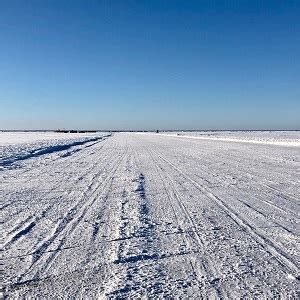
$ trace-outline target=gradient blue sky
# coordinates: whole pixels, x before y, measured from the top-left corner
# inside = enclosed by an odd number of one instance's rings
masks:
[[[0,0],[0,129],[51,129],[62,128],[133,129],[300,129],[300,1],[277,0],[195,1],[157,1],[153,0],[141,1],[45,0],[29,1]]]

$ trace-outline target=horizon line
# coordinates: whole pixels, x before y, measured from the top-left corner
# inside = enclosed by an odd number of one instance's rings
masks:
[[[213,131],[300,131],[300,129],[160,129],[138,130],[127,130],[125,129],[117,130],[101,129],[103,130],[95,129],[0,129],[0,132],[56,132],[60,133],[74,131],[98,132],[156,132],[157,130],[160,132],[176,132],[180,131],[184,132]]]

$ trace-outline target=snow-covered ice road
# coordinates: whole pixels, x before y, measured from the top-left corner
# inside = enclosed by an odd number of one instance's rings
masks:
[[[67,155],[47,154],[23,160],[21,167],[4,169],[0,173],[2,235],[4,274],[2,282],[2,294],[10,298],[35,297],[58,298],[90,298],[105,297],[112,298],[165,297],[198,298],[202,296],[210,298],[269,297],[297,298],[299,279],[299,243],[300,149],[295,147],[193,139],[161,136],[153,134],[119,133],[107,138],[74,147]]]

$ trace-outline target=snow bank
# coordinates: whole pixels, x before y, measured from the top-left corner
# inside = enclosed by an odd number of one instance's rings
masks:
[[[209,131],[189,132],[165,132],[159,133],[159,135],[176,137],[209,140],[215,140],[233,142],[253,143],[258,144],[267,144],[272,145],[285,146],[300,147],[300,131]]]
[[[109,134],[105,133],[66,133],[44,132],[0,132],[0,169],[7,167],[15,162],[59,151],[63,151],[75,146],[79,146],[89,142],[94,142]]]

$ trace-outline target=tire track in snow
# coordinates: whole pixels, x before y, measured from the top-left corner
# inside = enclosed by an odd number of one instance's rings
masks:
[[[80,190],[84,188],[86,198],[81,201],[76,212],[69,215],[71,219],[53,242],[42,254],[39,260],[25,276],[19,283],[14,282],[7,286],[7,292],[4,296],[15,298],[33,297],[58,298],[64,295],[69,298],[94,298],[98,297],[115,298],[196,298],[216,296],[215,286],[221,288],[222,298],[261,297],[277,297],[282,291],[283,297],[296,293],[296,279],[285,279],[286,265],[280,264],[279,258],[266,248],[266,243],[259,242],[256,236],[242,223],[244,214],[235,207],[229,207],[241,220],[235,220],[222,206],[165,161],[161,157],[173,162],[179,157],[180,163],[172,164],[209,192],[214,192],[203,178],[196,178],[190,165],[191,159],[183,159],[179,156],[174,156],[174,147],[164,146],[153,139],[151,144],[127,134],[119,135],[108,144],[118,147],[111,157],[124,155],[125,144],[131,149],[124,158],[111,181],[107,178],[117,158],[109,160],[110,148],[98,155],[107,157],[99,162],[104,171],[96,176],[98,169],[97,164],[91,171],[92,175],[82,182]],[[14,248],[26,246],[26,241],[35,231],[39,232],[38,224],[31,228],[33,220],[24,218],[24,222],[9,235],[20,237],[13,245],[9,254],[13,254]],[[77,154],[68,160],[71,171],[52,177],[49,185],[59,181],[65,174],[68,181],[72,181],[79,176],[75,168],[82,167],[85,174],[98,157],[92,156],[81,164],[73,166],[71,162],[76,160]],[[6,268],[6,274],[13,278],[30,263],[30,256],[20,260],[11,256],[4,259],[11,259]],[[67,205],[57,202],[58,206],[54,213],[64,213],[63,218],[74,205],[66,198]],[[202,261],[210,261],[221,274],[220,280],[208,275],[211,271],[208,264],[201,265]],[[98,198],[94,203],[87,207],[94,191],[98,188],[98,181],[107,179],[107,185],[93,195]],[[122,216],[130,223],[124,232],[117,233]],[[202,173],[200,162],[205,162],[205,158],[193,161],[194,172]],[[147,237],[142,228],[148,220],[154,225]],[[36,211],[40,193],[32,196],[36,206],[31,215]],[[60,189],[70,190],[72,183],[65,182]],[[66,165],[57,162],[50,167],[62,168]],[[123,216],[121,212],[121,202],[127,201]],[[200,235],[203,245],[198,244],[195,230]],[[117,253],[121,244],[125,245],[124,252]],[[219,200],[228,205],[236,202],[226,202],[221,195]],[[47,201],[43,201],[39,206],[45,210]],[[250,226],[257,225],[256,221],[251,222],[246,218]],[[147,208],[143,203],[142,197],[147,198]],[[132,172],[126,172],[125,167],[132,167]],[[122,191],[128,192],[122,199]],[[44,241],[50,237],[49,230]],[[48,261],[54,252],[53,261]],[[48,181],[48,176],[40,179]],[[98,222],[95,228],[90,226]],[[153,239],[152,246],[148,238]],[[26,255],[35,255],[29,251]],[[181,155],[187,153],[185,148]],[[87,148],[85,154],[91,153]],[[56,225],[60,223],[54,218]],[[220,189],[227,187],[223,184]]]
[[[263,219],[264,219],[276,225],[273,226],[275,226],[282,229],[287,232],[294,235],[295,236],[294,232],[283,225],[274,220],[272,215],[270,216],[263,212],[261,207],[256,208],[252,206],[247,202],[243,200],[242,199],[242,195],[238,197],[235,196],[228,192],[229,195],[233,197],[236,200],[244,205],[256,214],[262,215]],[[293,216],[296,221],[298,218],[298,216],[292,212],[288,212],[282,209],[271,202],[262,198],[260,198],[257,200],[254,198],[258,203],[263,202],[285,214],[288,217]],[[232,185],[231,184],[230,189],[239,192],[239,190],[236,186]],[[197,174],[193,174],[202,181],[208,182],[206,180]],[[222,180],[217,178],[215,179],[220,185],[220,186],[225,188],[222,184]],[[258,205],[257,204],[256,201],[254,204]]]
[[[242,227],[258,242],[277,259],[280,264],[285,266],[288,271],[296,278],[299,278],[299,270],[293,258],[288,255],[279,248],[274,242],[270,240],[262,234],[252,225],[239,215],[225,203],[225,202],[205,188],[205,187],[194,180],[179,168],[172,163],[164,157],[163,157],[155,150],[157,156],[159,157],[168,164],[174,169],[188,180],[199,190],[203,193],[209,198],[218,204],[236,223]]]
[[[288,216],[291,215],[295,217],[296,218],[298,218],[297,214],[292,210],[286,207],[284,207],[280,206],[269,200],[266,200],[265,197],[261,197],[257,200],[260,202],[265,202],[268,206],[273,208]],[[222,179],[220,179],[218,174],[213,173],[207,166],[203,166],[201,167],[206,169],[207,174],[209,174],[213,176],[214,180],[216,180],[219,184],[225,188],[223,184],[224,177],[225,179],[232,179],[232,175],[223,175]],[[230,183],[230,188],[239,191],[239,189],[237,185],[231,184]],[[269,196],[269,195],[265,190],[261,189],[256,189],[261,193],[262,193],[267,196]],[[207,180],[197,174],[193,174],[203,181],[207,181]],[[260,179],[256,178],[257,181],[260,185],[265,186],[261,181]],[[253,176],[251,175],[247,173],[248,175]],[[284,195],[282,194],[281,198]],[[235,177],[237,177],[236,174]]]
[[[240,152],[229,152],[234,155],[230,155],[228,159],[228,154],[221,151],[217,153],[213,153],[215,158],[217,158],[217,161],[223,162],[222,165],[214,165],[213,167],[218,169],[222,173],[223,169],[219,167],[225,165],[229,166],[226,170],[232,173],[234,169],[234,175],[239,174],[244,174],[251,181],[255,178],[256,185],[260,185],[273,192],[277,190],[269,186],[263,181],[266,181],[272,184],[276,185],[276,182],[261,176],[261,169],[266,169],[265,164],[261,162],[261,155],[258,160],[255,156],[250,158],[244,155],[243,155],[241,159]],[[176,152],[179,160],[183,157],[189,160],[189,156],[187,154],[191,155],[194,160],[198,158],[193,151],[189,150],[193,148],[184,148],[186,152]],[[279,190],[276,191],[282,196],[284,196],[283,199],[290,201],[298,205],[300,199],[292,195],[287,192],[283,192]],[[275,168],[280,168],[280,175],[283,176],[282,171],[282,164],[277,164]],[[274,157],[263,153],[263,155],[268,161]],[[210,167],[205,164],[200,164],[208,170],[208,173],[211,173]],[[257,168],[249,168],[249,166],[253,166],[253,164]],[[269,173],[264,173],[265,177]],[[235,151],[235,148],[231,149],[231,150]],[[201,144],[195,144],[198,146]],[[239,162],[238,167],[236,166]],[[259,170],[258,172],[255,170]],[[201,150],[201,148],[198,149]],[[206,154],[206,152],[203,153]]]
[[[116,174],[122,165],[124,161],[128,161],[130,155],[128,146],[127,145],[124,151],[124,154],[120,160],[118,162],[111,175],[111,179],[109,183],[103,188],[102,189],[100,197],[103,197],[103,202],[102,200],[101,205],[99,208],[101,212],[97,217],[96,219],[98,223],[99,224],[109,200],[109,195],[113,193],[113,182]],[[85,289],[84,286],[87,276],[91,274],[90,269],[87,268],[82,277],[82,283],[74,294],[79,295],[79,298],[84,298],[84,293]],[[91,242],[86,249],[87,254],[88,253],[97,253],[96,248],[98,244],[99,243],[95,243],[95,231],[93,231],[91,239]],[[92,261],[92,255],[89,255],[85,261],[84,264],[85,266],[89,265]],[[100,286],[99,289],[103,289],[103,286]],[[97,230],[98,232],[99,230],[99,226]],[[109,284],[112,285],[112,283]],[[99,294],[99,292],[96,293]]]
[[[105,180],[90,194],[85,194],[83,198],[76,203],[65,215],[56,227],[55,231],[47,239],[43,241],[39,247],[33,251],[33,262],[27,271],[18,277],[16,284],[19,284],[23,281],[27,274],[29,274],[43,256],[49,247],[56,239],[59,235],[64,234],[57,248],[61,248],[69,235],[73,232],[84,216],[101,194],[101,190],[108,186],[113,178],[114,177],[110,174],[114,174],[120,163],[125,155],[117,157],[113,164],[111,164],[111,170]],[[59,251],[57,252],[53,252],[43,265],[38,269],[33,278],[40,277],[47,269],[53,261],[61,252]],[[84,202],[85,199],[88,202]],[[68,231],[65,233],[63,232]]]
[[[64,175],[63,181],[60,177],[56,177],[54,182],[51,182],[52,189],[51,187],[49,191],[48,190],[49,194],[54,192],[57,191],[63,187],[68,180],[72,178],[73,183],[74,181],[72,172],[68,172],[67,179]],[[19,170],[11,170],[13,171],[17,171],[17,175],[19,179],[20,178],[26,173],[33,170],[35,172],[34,177],[35,178],[31,178],[24,182],[24,184],[29,183],[29,184],[37,178],[46,173],[48,172],[45,169],[46,165],[41,165],[43,166],[38,166],[41,168],[40,172],[36,173],[36,169],[31,169],[31,168],[25,171],[20,173]],[[79,161],[83,159],[82,158],[86,156],[86,153],[84,153],[80,152],[80,155],[77,155],[76,159],[70,157],[66,158],[67,160],[67,164],[60,167],[60,169],[69,170],[73,168],[69,168]],[[81,174],[76,180],[75,178],[75,183],[79,182],[79,178],[84,176],[88,174],[99,162],[99,161],[95,162],[91,167],[89,167],[85,174]],[[1,210],[19,201],[18,197],[17,199],[3,205],[0,209]],[[103,141],[103,145],[101,146],[99,150],[103,148],[105,145],[105,141],[107,141],[107,139],[103,140],[100,140],[97,144]],[[51,163],[56,163],[56,160],[52,160]],[[17,214],[18,216],[18,213],[22,212],[24,210],[20,210]],[[48,164],[47,168],[51,167]],[[13,216],[16,217],[15,213]],[[57,165],[56,168],[57,170]]]
[[[176,151],[176,155],[174,155],[174,159],[176,159],[182,163],[190,161],[191,159],[196,160],[195,165],[197,166],[201,164],[201,168],[193,167],[191,171],[195,177],[196,176],[209,185],[213,185],[212,189],[216,188],[218,192],[226,189],[226,193],[230,193],[233,198],[245,205],[245,211],[251,218],[259,214],[266,223],[273,223],[268,227],[275,227],[282,230],[283,243],[279,242],[285,247],[289,245],[290,238],[295,239],[297,238],[297,232],[296,225],[299,219],[299,215],[296,208],[292,211],[292,205],[290,209],[283,205],[287,201],[284,201],[281,207],[266,198],[271,197],[264,188],[259,188],[260,184],[263,184],[263,178],[251,174],[235,166],[231,159],[229,162],[230,168],[228,168],[228,158],[221,153],[217,155],[217,161],[221,160],[223,162],[225,161],[227,167],[223,168],[223,163],[217,165],[214,163],[212,166],[200,157],[194,155],[194,152],[180,152]],[[245,180],[246,188],[239,189],[239,184],[229,184],[230,188],[223,182],[228,183],[227,177],[232,182],[232,179],[241,177],[241,173],[252,179],[249,181]],[[204,179],[196,173],[199,168],[199,173],[204,173]],[[240,196],[234,195],[229,191],[236,191]],[[217,175],[212,171],[212,167],[218,171]],[[282,194],[278,201],[282,202],[283,201]],[[208,181],[206,178],[212,176],[212,180]],[[259,197],[252,197],[258,193],[259,191]],[[244,201],[250,197],[251,201]],[[226,172],[232,175],[225,176]],[[295,224],[290,228],[290,224]],[[261,228],[268,228],[266,227],[262,226]],[[294,251],[292,246],[291,251]],[[188,150],[185,147],[184,150]],[[264,198],[263,195],[267,195]],[[248,213],[252,211],[254,213]],[[250,183],[255,183],[255,185]]]
[[[149,217],[149,210],[147,197],[145,193],[145,178],[140,167],[136,154],[130,146],[131,152],[131,161],[127,166],[125,171],[127,184],[124,187],[122,198],[119,231],[118,246],[116,258],[113,263],[119,271],[118,278],[103,291],[103,295],[108,298],[133,297],[138,290],[142,288],[135,289],[131,286],[135,280],[137,286],[140,286],[142,280],[139,273],[135,271],[135,267],[138,263],[141,267],[147,261],[156,260],[160,258],[157,253],[151,254],[147,253],[152,250],[148,247],[152,242],[153,224],[151,224]],[[137,179],[138,172],[139,174]]]
[[[203,285],[203,277],[206,277],[206,284],[209,284],[210,286],[216,293],[215,297],[222,298],[227,293],[215,284],[210,284],[215,282],[214,280],[220,277],[219,272],[215,268],[212,262],[213,258],[205,251],[205,247],[204,242],[201,236],[198,232],[197,227],[189,211],[184,204],[178,191],[175,186],[175,182],[167,172],[163,172],[162,166],[155,157],[151,149],[147,146],[147,150],[151,158],[154,163],[157,173],[163,183],[169,202],[175,215],[178,226],[180,227],[178,218],[176,210],[174,207],[174,200],[186,219],[189,224],[189,228],[186,232],[191,238],[191,239],[195,241],[198,246],[199,255],[197,257],[197,262],[201,261],[201,273],[202,277],[199,278],[199,273],[195,264],[194,265],[190,259],[190,264],[194,272],[196,281],[198,282],[199,286]],[[187,245],[189,243],[185,236],[186,235],[182,235]],[[165,182],[167,176],[169,184]]]
[[[68,177],[63,180],[60,178],[56,178],[56,180],[50,185],[54,186],[47,192],[50,194],[57,192],[64,186],[66,181],[70,180],[72,182],[72,186],[75,186],[81,181],[81,177],[82,178],[89,174],[97,167],[99,163],[106,160],[113,152],[112,150],[112,152],[108,152],[107,155],[97,157],[102,159],[101,160],[97,159],[92,165],[92,166],[87,169],[84,174],[80,173],[75,179],[71,179],[73,174],[69,172]],[[55,201],[49,205],[43,210],[42,215],[43,216],[38,216],[34,218],[33,222],[37,225],[38,221],[42,220],[48,211],[56,205],[57,205],[57,201],[61,199],[59,198]],[[93,176],[91,185],[86,186],[86,191],[89,190],[95,179],[103,172],[103,168],[102,168],[96,172]],[[27,221],[21,221],[20,223],[16,225],[14,229],[12,229],[11,234],[13,233],[21,227]],[[23,212],[23,208],[20,211],[15,214],[14,214],[9,217],[14,217],[18,216],[18,213]],[[6,246],[11,244],[11,239],[8,240],[8,241],[3,244]],[[71,165],[76,163],[71,161],[67,166],[67,169]],[[32,202],[30,205],[31,205],[32,208]],[[28,217],[25,219],[28,220]],[[36,214],[40,215],[40,213]],[[31,219],[33,218],[31,215]],[[18,201],[18,199],[15,200]]]

